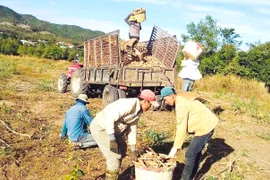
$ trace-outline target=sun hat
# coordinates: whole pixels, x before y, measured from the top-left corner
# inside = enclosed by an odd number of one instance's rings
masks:
[[[160,104],[156,101],[156,97],[154,93],[154,92],[148,89],[144,89],[146,90],[142,90],[139,96],[139,98],[150,101],[151,105],[155,106],[156,107],[160,106],[158,105]]]
[[[87,104],[89,104],[88,100],[88,96],[85,94],[80,94],[76,99],[76,100],[80,100],[86,103]]]
[[[161,89],[161,93],[160,100],[164,99],[163,98],[172,94],[175,94],[175,89],[174,91],[173,87],[168,86],[166,87],[165,87]]]

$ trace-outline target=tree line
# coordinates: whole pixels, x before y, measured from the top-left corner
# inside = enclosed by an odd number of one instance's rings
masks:
[[[21,44],[20,40],[9,37],[0,36],[0,53],[7,55],[31,56],[39,58],[51,59],[54,60],[66,60],[70,61],[73,60],[76,55],[76,53],[79,53],[82,57],[82,52],[75,48],[71,48],[65,47],[67,48],[62,48],[54,42],[45,42],[47,43],[42,42],[38,42],[35,46],[28,44]]]

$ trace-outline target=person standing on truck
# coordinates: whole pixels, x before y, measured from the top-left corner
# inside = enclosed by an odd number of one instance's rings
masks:
[[[133,14],[131,13],[124,19],[125,21],[129,26],[129,39],[133,39],[134,38],[138,40],[139,42],[140,36],[140,30],[142,29],[141,27],[141,23],[137,22],[137,20]]]
[[[69,110],[67,110],[61,133],[61,139],[64,139],[67,135],[69,139],[69,140],[73,142],[74,146],[78,148],[86,148],[94,146],[98,145],[97,144],[90,133],[87,132],[87,128],[90,124],[93,119],[90,114],[90,111],[86,108],[86,104],[89,104],[87,95],[85,94],[80,94],[76,100],[76,104],[72,106]]]
[[[156,102],[156,98],[155,94],[150,90],[146,89],[142,90],[138,98],[122,98],[108,105],[100,112],[96,116],[90,125],[90,129],[92,134],[100,149],[106,159],[106,163],[107,167],[105,177],[109,180],[114,180],[118,177],[122,159],[126,154],[127,146],[123,138],[124,136],[128,135],[128,143],[129,143],[131,152],[129,156],[132,160],[137,161],[136,140],[137,129],[137,125],[139,118],[142,113],[147,111],[151,106],[158,106],[158,102]]]
[[[201,159],[202,154],[202,150],[207,142],[212,136],[215,128],[219,120],[206,106],[196,99],[197,97],[195,93],[187,92],[182,92],[177,94],[172,87],[166,87],[161,90],[161,97],[165,102],[167,104],[171,106],[175,106],[177,126],[176,127],[176,134],[173,146],[169,154],[170,157],[174,157],[178,149],[181,149],[184,141],[186,133],[194,134],[194,137],[191,141],[187,149],[185,156],[185,165],[182,174],[181,180],[190,180],[195,178]]]

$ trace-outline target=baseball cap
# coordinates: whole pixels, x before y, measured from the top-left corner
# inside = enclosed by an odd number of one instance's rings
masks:
[[[167,86],[169,87],[165,87],[161,89],[161,95],[160,100],[164,99],[163,98],[172,94],[175,94],[175,89],[174,91],[173,87]]]
[[[150,101],[151,105],[155,106],[156,107],[160,106],[158,105],[160,104],[156,101],[156,97],[154,93],[154,92],[148,89],[144,89],[146,90],[142,90],[139,96],[139,98]]]
[[[76,99],[76,100],[80,100],[86,103],[87,104],[89,104],[88,100],[88,96],[85,94],[80,94]]]

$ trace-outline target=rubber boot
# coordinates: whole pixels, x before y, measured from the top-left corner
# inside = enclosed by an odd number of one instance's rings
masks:
[[[117,180],[118,179],[119,171],[120,170],[109,171],[111,170],[106,170],[105,180]]]

